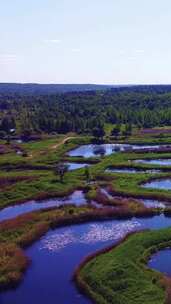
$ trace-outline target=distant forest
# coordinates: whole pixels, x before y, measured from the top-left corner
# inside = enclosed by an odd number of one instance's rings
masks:
[[[54,132],[59,133],[65,133],[72,131],[79,133],[83,133],[92,134],[93,130],[103,127],[105,123],[109,123],[118,125],[125,124],[130,124],[142,128],[148,128],[156,126],[171,125],[171,86],[135,86],[133,87],[123,87],[105,90],[74,92],[40,95],[35,94],[31,95],[17,94],[8,94],[0,91],[0,130],[1,134],[8,134],[11,129],[16,129],[16,133],[20,134],[24,132],[33,133],[50,133]]]

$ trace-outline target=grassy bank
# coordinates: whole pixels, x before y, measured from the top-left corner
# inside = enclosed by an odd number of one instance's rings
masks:
[[[171,228],[169,228],[156,231],[147,231],[131,235],[118,245],[112,248],[109,248],[102,251],[87,258],[80,266],[77,270],[75,275],[79,288],[94,300],[97,304],[123,304],[127,303],[130,304],[138,304],[142,303],[147,304],[159,304],[170,303],[171,299],[169,296],[169,287],[170,281],[165,279],[163,275],[150,269],[146,265],[148,260],[152,253],[154,253],[160,249],[171,246]]]

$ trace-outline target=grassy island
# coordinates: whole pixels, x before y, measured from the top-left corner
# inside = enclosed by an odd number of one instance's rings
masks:
[[[147,231],[139,233],[136,233],[127,237],[117,245],[112,248],[108,248],[87,258],[79,267],[75,274],[78,286],[83,291],[95,301],[95,303],[102,304],[120,304],[124,303],[133,304],[138,304],[142,303],[147,304],[157,304],[170,303],[171,299],[170,297],[171,279],[166,278],[161,274],[152,270],[147,267],[148,260],[151,255],[161,249],[171,246],[171,228],[169,228],[156,231]]]

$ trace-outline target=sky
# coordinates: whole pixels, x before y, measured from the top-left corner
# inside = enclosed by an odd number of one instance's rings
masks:
[[[171,0],[166,0],[97,0],[31,0],[27,1],[19,0],[0,0],[0,82],[70,83],[128,84],[171,84]]]

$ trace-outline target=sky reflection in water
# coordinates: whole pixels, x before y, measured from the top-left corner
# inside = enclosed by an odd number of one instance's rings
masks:
[[[47,237],[43,238],[40,243],[40,249],[43,250],[47,250],[51,251],[56,252],[70,245],[70,244],[79,243],[87,244],[99,242],[104,242],[112,240],[117,240],[123,237],[126,233],[138,228],[141,226],[139,222],[135,220],[131,220],[133,221],[127,221],[116,224],[112,223],[108,225],[99,223],[97,224],[90,224],[88,230],[82,234],[76,234],[74,230],[75,229],[69,228],[63,232],[60,233],[57,231],[51,235],[47,235]]]

